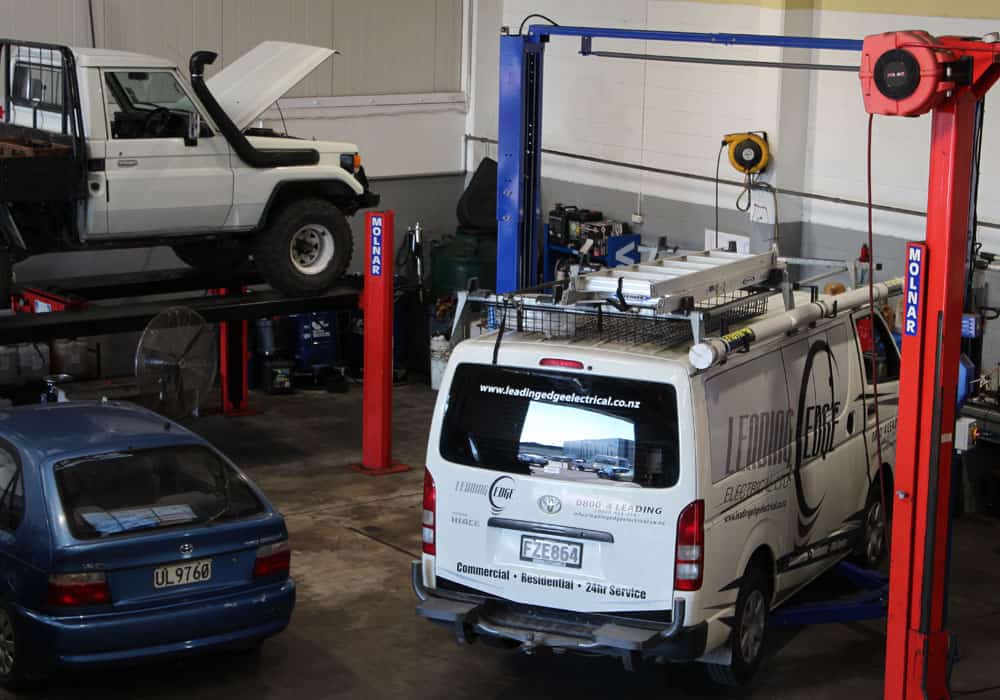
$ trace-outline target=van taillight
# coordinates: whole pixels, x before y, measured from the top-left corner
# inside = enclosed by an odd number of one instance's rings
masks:
[[[50,575],[48,582],[48,588],[47,601],[50,606],[61,607],[101,605],[110,603],[111,598],[105,574],[101,572],[89,573],[57,574]]]
[[[573,369],[584,369],[584,365],[582,362],[575,360],[559,358],[542,358],[539,363],[541,366],[566,368]]]
[[[291,552],[288,540],[262,546],[257,549],[253,573],[254,578],[272,576],[278,574],[288,575],[290,568],[290,560]]]
[[[436,506],[436,490],[434,480],[430,472],[425,468],[423,497],[422,530],[423,553],[436,555],[436,530],[435,526]]]
[[[686,506],[678,518],[675,557],[675,590],[684,591],[699,591],[703,580],[704,558],[704,501],[698,500]]]

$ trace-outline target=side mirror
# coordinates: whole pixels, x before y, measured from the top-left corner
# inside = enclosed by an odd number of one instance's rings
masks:
[[[201,120],[199,112],[191,112],[187,114],[186,124],[187,128],[184,140],[185,146],[193,147],[197,145],[201,129]]]

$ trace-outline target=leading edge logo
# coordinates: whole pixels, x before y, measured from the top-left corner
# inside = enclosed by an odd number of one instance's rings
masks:
[[[496,516],[503,511],[513,498],[515,490],[516,483],[512,477],[508,476],[501,476],[494,480],[490,486],[488,493],[488,498],[492,513]]]

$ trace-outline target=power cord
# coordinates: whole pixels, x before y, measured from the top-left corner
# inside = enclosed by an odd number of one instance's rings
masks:
[[[776,245],[779,240],[779,236],[780,232],[779,225],[778,198],[778,189],[769,183],[761,181],[757,178],[752,185],[753,189],[769,192],[772,196],[774,207],[773,237],[773,241]]]
[[[889,543],[889,519],[888,500],[886,492],[886,480],[883,468],[884,463],[883,458],[878,389],[878,360],[875,348],[876,319],[875,315],[874,290],[875,253],[873,239],[873,159],[872,154],[874,114],[869,114],[867,134],[867,188],[868,264],[869,321],[871,328],[871,337],[872,347],[870,355],[872,389],[874,410],[876,450],[883,527],[886,531],[885,541]]]
[[[743,188],[737,198],[735,205],[737,210],[744,213],[749,212],[752,202],[752,197],[751,192],[755,184],[755,180],[749,172],[745,176]],[[746,202],[745,206],[741,205],[741,201],[746,197]]]
[[[531,13],[524,18],[521,23],[518,30],[518,36],[523,35],[523,31],[526,23],[533,18],[537,18],[542,19],[554,26],[559,26],[559,24],[550,18],[545,15],[537,13]]]
[[[715,219],[715,248],[719,249],[719,197],[720,175],[721,158],[723,153],[727,147],[727,143],[723,141],[718,153],[715,174],[715,205],[714,209]]]

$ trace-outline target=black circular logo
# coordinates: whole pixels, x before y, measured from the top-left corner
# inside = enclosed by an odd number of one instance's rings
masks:
[[[492,512],[496,515],[503,510],[514,496],[515,482],[511,476],[501,476],[494,480],[491,485],[488,493],[488,497]]]
[[[920,66],[913,54],[903,49],[893,49],[880,56],[875,65],[874,72],[874,81],[880,93],[893,100],[900,100],[909,97],[916,91],[920,81]]]

